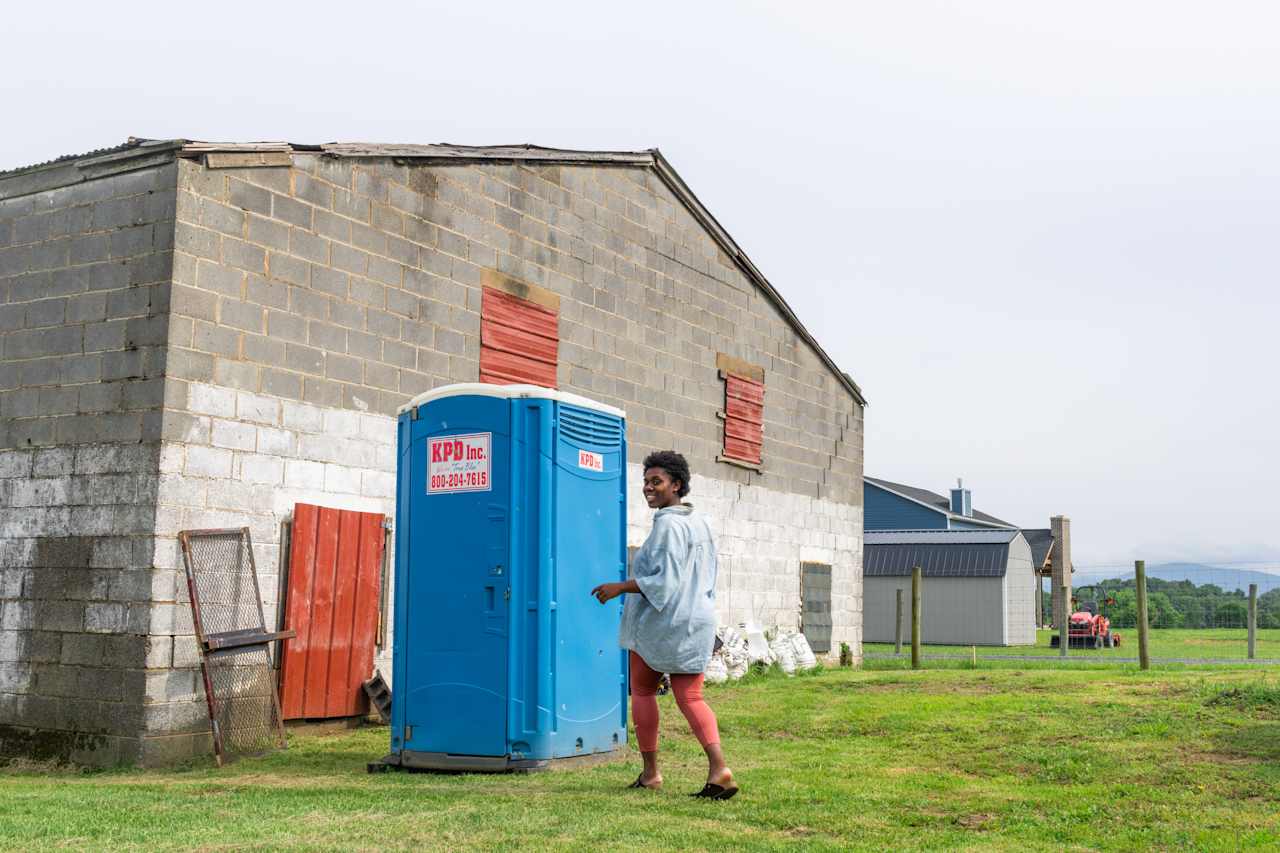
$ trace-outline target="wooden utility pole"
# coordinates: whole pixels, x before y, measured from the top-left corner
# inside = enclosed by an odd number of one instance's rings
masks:
[[[1143,671],[1149,669],[1150,663],[1149,657],[1148,634],[1147,590],[1145,571],[1145,561],[1139,559],[1135,564],[1136,587],[1137,623],[1140,667]]]
[[[895,590],[896,594],[895,640],[895,655],[900,655],[902,652],[903,630],[903,589],[899,588]]]
[[[912,638],[912,669],[920,669],[921,663],[922,610],[921,606],[922,590],[922,570],[921,566],[914,566],[912,572],[912,624],[911,628]]]
[[[1248,603],[1247,628],[1248,629],[1247,652],[1248,659],[1254,659],[1255,655],[1257,612],[1257,583],[1249,584]]]

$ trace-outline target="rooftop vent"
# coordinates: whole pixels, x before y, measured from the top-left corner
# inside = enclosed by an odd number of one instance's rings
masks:
[[[970,491],[964,488],[962,478],[957,478],[957,487],[950,490],[950,511],[955,514],[967,517],[972,517],[972,504]]]

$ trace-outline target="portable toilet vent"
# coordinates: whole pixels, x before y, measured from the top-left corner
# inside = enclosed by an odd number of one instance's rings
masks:
[[[617,643],[622,597],[601,606],[589,593],[599,583],[626,579],[625,415],[621,410],[567,393],[534,386],[465,383],[443,387],[420,395],[399,411],[398,438],[392,724],[390,765],[469,770],[526,769],[622,749],[626,744],[627,673],[625,655]]]

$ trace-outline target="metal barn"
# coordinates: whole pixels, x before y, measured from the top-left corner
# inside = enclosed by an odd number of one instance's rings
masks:
[[[870,531],[865,532],[864,563],[864,642],[895,642],[897,589],[903,590],[903,641],[910,638],[911,575],[914,565],[922,567],[922,642],[932,644],[981,645],[1033,645],[1036,638],[1034,595],[1036,582],[1030,545],[1019,530],[922,530]]]

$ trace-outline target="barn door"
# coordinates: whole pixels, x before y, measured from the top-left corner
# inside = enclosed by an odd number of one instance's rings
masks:
[[[285,602],[285,628],[294,630],[297,636],[284,642],[281,666],[281,703],[283,719],[347,717],[366,712],[362,683],[371,676],[378,623],[384,534],[382,514],[345,511],[299,503],[295,505]]]
[[[832,621],[831,612],[831,565],[805,562],[801,568],[801,584],[802,602],[801,629],[814,654],[830,653],[831,648]]]

